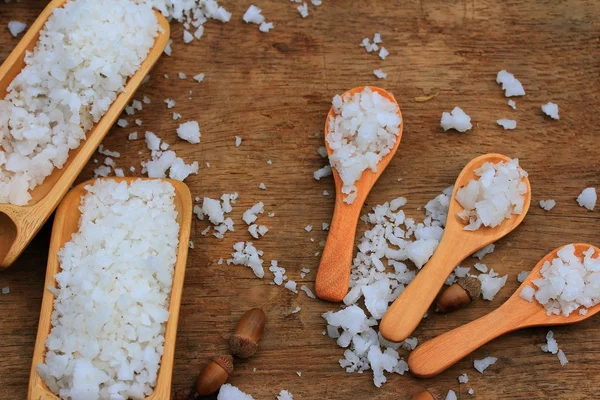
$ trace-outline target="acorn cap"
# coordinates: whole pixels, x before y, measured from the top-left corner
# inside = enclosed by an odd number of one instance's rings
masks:
[[[233,358],[230,356],[226,356],[221,355],[217,356],[214,356],[212,360],[220,366],[226,371],[228,375],[232,374],[234,369],[233,364]]]
[[[475,300],[480,296],[481,292],[481,281],[477,278],[468,276],[458,279],[457,284],[467,292],[471,300]]]
[[[250,338],[248,337],[237,334],[235,334],[230,337],[229,342],[230,350],[233,355],[242,358],[247,358],[255,354],[258,349],[258,344]]]
[[[427,389],[427,392],[429,392],[435,400],[441,400],[443,399],[442,395],[438,390],[429,388],[431,389]]]

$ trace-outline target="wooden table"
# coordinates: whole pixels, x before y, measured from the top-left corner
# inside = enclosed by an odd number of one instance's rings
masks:
[[[311,173],[325,164],[315,149],[324,143],[321,133],[332,95],[362,84],[380,85],[396,94],[405,118],[405,133],[399,151],[369,198],[369,207],[402,195],[409,199],[407,213],[420,220],[423,214],[417,209],[452,183],[468,160],[485,152],[499,152],[518,158],[530,174],[534,204],[521,228],[497,243],[497,250],[484,260],[489,267],[509,275],[508,283],[492,302],[482,301],[453,315],[430,315],[415,333],[421,342],[491,311],[508,298],[517,287],[516,273],[530,268],[549,250],[572,241],[599,244],[598,209],[588,213],[574,201],[584,187],[600,185],[600,148],[597,144],[600,121],[600,3],[590,0],[540,1],[383,1],[373,2],[325,0],[320,8],[309,6],[310,16],[302,20],[290,1],[263,0],[257,3],[276,29],[266,34],[240,20],[250,2],[222,1],[233,14],[231,23],[207,22],[203,40],[183,45],[181,24],[173,24],[174,55],[160,59],[149,81],[135,97],[149,96],[153,102],[137,115],[143,126],[114,128],[104,142],[108,149],[122,153],[116,164],[127,171],[149,157],[143,140],[127,141],[129,132],[150,130],[161,136],[185,161],[200,161],[202,171],[186,180],[194,196],[215,197],[236,191],[241,194],[232,214],[238,228],[223,240],[199,235],[207,222],[195,220],[179,326],[172,398],[184,400],[201,367],[211,356],[227,352],[227,339],[241,313],[251,307],[263,306],[269,321],[257,356],[237,364],[231,382],[258,399],[273,399],[281,389],[288,389],[298,399],[406,399],[425,388],[454,389],[462,400],[471,386],[479,399],[597,399],[600,376],[600,321],[597,317],[575,326],[552,329],[570,362],[562,368],[556,356],[540,352],[547,329],[529,329],[507,335],[487,345],[436,378],[423,380],[391,374],[382,389],[374,388],[371,373],[349,374],[337,365],[344,351],[322,333],[326,325],[320,314],[339,306],[298,295],[255,278],[248,268],[216,264],[219,258],[229,258],[233,242],[252,239],[241,220],[242,211],[261,200],[276,217],[259,219],[271,230],[255,244],[265,252],[265,260],[277,259],[291,278],[312,288],[326,231],[305,232],[305,225],[319,226],[331,217],[334,198],[321,196],[323,189],[333,193],[332,178],[315,182]],[[40,306],[51,222],[48,223],[13,267],[0,273],[0,287],[9,286],[12,293],[0,296],[1,399],[25,399]],[[23,0],[19,3],[0,4],[0,27],[14,19],[31,23],[46,3],[41,0]],[[528,95],[516,99],[517,111],[510,109],[494,75],[504,67],[522,81]],[[439,126],[440,114],[458,105],[471,115],[475,127],[467,133],[443,132]],[[199,120],[203,139],[198,146],[177,139],[175,130],[181,121]],[[385,61],[359,47],[361,40],[379,31],[390,54]],[[18,42],[5,28],[0,37],[0,59],[4,59]],[[472,368],[473,359],[491,355],[500,359],[482,375]],[[560,105],[560,122],[542,116],[540,105],[552,100]],[[504,131],[494,122],[499,118],[514,118],[519,122],[516,131]],[[556,199],[557,207],[548,213],[537,206],[539,199]],[[418,104],[413,97],[440,91],[437,99]],[[90,178],[96,165],[91,161],[78,181]],[[371,71],[381,67],[389,77],[378,81]],[[198,84],[190,76],[206,72],[206,81]],[[457,375],[468,373],[470,382],[459,386]],[[176,108],[168,110],[163,99],[176,99]],[[312,270],[304,280],[299,277],[302,266]],[[234,147],[235,135],[245,139],[240,147]],[[176,122],[170,118],[174,110],[184,117]],[[189,76],[185,81],[176,77],[180,70]],[[298,314],[290,314],[297,305],[303,308]],[[267,191],[257,188],[264,181]]]

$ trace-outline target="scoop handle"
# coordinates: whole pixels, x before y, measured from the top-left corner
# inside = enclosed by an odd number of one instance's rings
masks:
[[[490,341],[504,334],[521,328],[520,320],[523,316],[513,310],[506,303],[494,311],[478,319],[441,335],[420,345],[410,354],[408,362],[411,373],[417,377],[426,378],[435,376],[447,369],[466,356]]]
[[[316,294],[321,299],[333,302],[341,302],[348,292],[355,236],[362,202],[356,201],[350,205],[343,202],[341,194],[336,195],[336,204],[326,243],[318,270],[315,285]]]
[[[437,295],[447,278],[457,265],[472,252],[467,241],[461,240],[460,232],[455,234],[448,225],[436,251],[427,263],[390,307],[382,319],[379,327],[382,334],[387,340],[398,342],[402,341],[409,337],[418,325]]]

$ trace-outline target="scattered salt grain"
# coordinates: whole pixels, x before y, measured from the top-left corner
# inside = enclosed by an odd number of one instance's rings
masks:
[[[460,107],[456,106],[450,113],[446,112],[443,112],[440,124],[442,128],[446,131],[450,129],[454,129],[460,132],[466,132],[472,128],[471,120],[470,116],[465,113]]]
[[[180,119],[182,117],[180,113],[178,113],[174,112],[172,116],[172,119],[175,120]]]
[[[143,124],[142,121],[143,120],[137,119],[136,118],[135,123],[137,126],[141,126]]]
[[[497,119],[497,124],[501,126],[506,130],[512,130],[516,129],[517,124],[516,120],[506,119],[499,119],[498,121]]]
[[[258,217],[258,214],[262,214],[264,211],[264,203],[260,202],[251,207],[251,208],[246,210],[243,214],[242,220],[248,225],[250,225],[256,221]]]
[[[201,73],[197,75],[192,78],[198,82],[198,83],[203,82],[204,78],[205,78],[205,74],[203,73]]]
[[[166,99],[163,101],[167,104],[167,108],[169,109],[173,108],[176,104],[175,100],[171,99]]]
[[[27,24],[17,21],[9,21],[8,26],[8,28],[10,32],[13,37],[16,37],[26,29],[27,25]]]
[[[511,108],[516,109],[516,104],[514,100],[510,99],[508,100],[508,104]]]
[[[329,196],[329,192],[326,190],[324,190],[322,194],[324,196]]]
[[[257,277],[262,279],[264,276],[263,260],[261,259],[263,252],[255,248],[251,242],[238,242],[233,245],[234,252],[232,254],[232,258],[227,260],[227,264],[242,265],[252,269],[252,270]]]
[[[560,349],[557,354],[560,364],[564,367],[567,363],[568,365],[568,360],[562,349]]]
[[[258,187],[260,188],[258,189],[265,190],[267,189],[265,184],[261,182]]]
[[[518,273],[517,277],[517,281],[520,283],[524,282],[529,275],[530,273],[530,271],[522,271]]]
[[[190,249],[194,249],[194,242],[191,240],[190,239],[188,246]]]
[[[466,392],[470,395],[473,395],[474,394],[474,390],[471,388]]]
[[[124,172],[122,168],[116,168],[115,170],[114,168],[115,176],[119,177],[123,177],[125,176]]]
[[[553,119],[558,120],[560,119],[559,113],[559,109],[557,104],[550,102],[548,102],[548,103],[541,106],[543,113]]]
[[[248,23],[259,24],[263,23],[265,21],[265,17],[261,14],[262,10],[254,5],[250,5],[250,6],[244,14],[242,18],[244,22]]]
[[[493,243],[491,244],[486,246],[481,249],[473,254],[472,257],[477,258],[481,260],[487,255],[492,253],[495,249],[495,245]],[[481,272],[485,272],[487,271],[483,271]]]
[[[238,147],[240,146],[242,142],[242,138],[238,136],[235,136],[235,146]]]
[[[292,395],[289,391],[285,390],[281,390],[278,396],[277,395],[277,400],[293,400],[293,396]]]
[[[308,6],[306,2],[302,4],[303,5],[297,7],[297,9],[300,14],[302,18],[307,18],[309,14],[308,10]]]
[[[474,266],[475,269],[483,273],[487,273],[488,272],[488,268],[485,264],[479,263],[475,263]]]
[[[288,281],[284,286],[287,289],[295,293],[298,293],[297,289],[297,285],[295,281],[289,280]]]
[[[592,212],[596,204],[597,198],[597,194],[596,189],[592,187],[588,187],[581,192],[577,199],[579,206],[584,207]]]
[[[539,206],[543,209],[547,211],[549,211],[553,209],[556,205],[556,201],[551,199],[547,200],[540,200],[539,202]]]
[[[330,176],[332,174],[332,170],[330,165],[327,165],[314,172],[313,176],[315,180],[319,180],[324,177]]]
[[[270,31],[270,30],[274,28],[274,24],[271,22],[262,22],[259,26],[259,30],[264,33],[266,33]]]
[[[316,297],[314,294],[307,286],[303,285],[302,285],[300,289],[305,292],[308,297],[312,299],[315,299]]]
[[[117,125],[122,128],[123,128],[127,127],[128,123],[128,121],[124,119],[120,119],[117,121]]]
[[[377,69],[373,71],[373,73],[377,78],[382,79],[386,79],[387,77],[387,73],[386,73],[381,69]]]
[[[313,228],[312,225],[308,225],[304,228],[307,232],[311,232]]]
[[[461,375],[458,378],[459,383],[464,384],[468,383],[469,379],[467,374],[465,373]]]
[[[218,395],[216,400],[254,400],[252,396],[245,393],[240,390],[236,387],[230,384],[226,383],[220,387]]]
[[[301,307],[297,306],[294,310],[291,311],[291,314],[295,314],[301,311]],[[300,374],[299,376],[301,376]]]
[[[478,277],[481,283],[481,290],[483,299],[491,301],[500,290],[501,288],[505,286],[508,276],[498,277],[498,275],[492,268],[489,273],[485,274],[481,273]]]
[[[502,84],[502,88],[505,92],[505,97],[520,96],[525,95],[525,91],[520,81],[515,78],[513,74],[510,73],[505,70],[500,70],[497,75],[496,81],[498,84]]]
[[[178,78],[181,79],[186,79],[187,77],[187,75],[185,73],[181,72],[178,73]]]
[[[268,232],[268,228],[266,226],[262,225],[253,224],[249,226],[248,230],[252,236],[256,239],[258,239],[263,236]]]
[[[10,287],[6,286],[7,287],[2,287],[1,292],[4,296],[5,295],[10,293]]]
[[[328,223],[323,222],[322,225],[322,230],[324,231],[329,230],[330,224]]]
[[[200,131],[200,127],[197,121],[190,121],[179,125],[177,132],[178,136],[182,139],[188,141],[189,143],[196,144],[200,142],[201,133]]]
[[[498,359],[495,357],[486,357],[486,358],[478,360],[474,360],[474,368],[479,372],[483,374],[484,371],[490,366],[496,363]]]
[[[384,60],[385,60],[388,55],[389,55],[389,51],[382,46],[380,49],[379,53],[379,57]]]
[[[547,343],[541,346],[541,350],[548,353],[557,354],[559,350],[558,344],[554,337],[553,331],[549,330],[546,336]]]
[[[445,400],[457,400],[457,398],[456,394],[453,390],[449,390],[446,396]]]
[[[521,298],[529,302],[532,302],[535,294],[535,290],[531,287],[529,286],[525,286],[521,291],[519,294],[520,298]]]
[[[189,31],[185,30],[184,29],[183,38],[183,42],[187,44],[192,42],[194,38],[192,34]]]

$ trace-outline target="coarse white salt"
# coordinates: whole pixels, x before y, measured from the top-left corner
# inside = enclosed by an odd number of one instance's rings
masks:
[[[470,395],[473,395],[474,394],[474,390],[471,388],[466,392]]]
[[[547,211],[549,211],[553,209],[556,205],[556,201],[551,199],[547,200],[540,200],[539,202],[539,206],[543,209]]]
[[[174,112],[172,116],[172,119],[175,120],[180,119],[182,117],[180,113],[178,113]]]
[[[577,201],[580,207],[584,207],[592,212],[596,204],[597,198],[597,194],[596,189],[592,187],[587,187],[589,188],[584,189],[578,197]]]
[[[294,310],[291,311],[291,314],[295,314],[301,311],[301,307],[297,306]],[[301,376],[301,373],[298,375]]]
[[[329,196],[329,192],[326,190],[324,190],[322,194],[324,196]]]
[[[178,73],[178,78],[181,79],[186,79],[187,77],[187,75],[185,73],[181,72]]]
[[[123,128],[127,127],[128,123],[128,121],[124,119],[119,119],[117,122],[117,124],[118,126]]]
[[[258,217],[258,214],[260,214],[264,213],[264,203],[260,202],[251,207],[251,208],[246,210],[243,214],[242,220],[248,225],[250,225],[256,221]]]
[[[10,287],[6,286],[7,287],[2,287],[1,292],[3,295],[10,294]]]
[[[510,99],[508,100],[508,104],[512,109],[516,109],[516,102],[514,100]]]
[[[151,99],[149,98],[150,97],[144,96],[142,101],[143,101],[144,104],[149,104],[151,103]]]
[[[189,142],[190,143],[195,144],[200,143],[201,134],[199,125],[197,121],[190,121],[179,125],[177,133],[180,138]]]
[[[380,58],[385,60],[388,55],[389,55],[389,51],[382,46],[380,49],[379,54],[379,56]]]
[[[60,272],[55,276],[57,287],[50,289],[55,296],[51,330],[45,342],[47,351],[43,362],[35,367],[50,390],[64,399],[85,398],[103,399],[126,398],[145,398],[151,394],[157,379],[164,343],[165,326],[169,316],[170,296],[178,247],[179,227],[174,200],[175,190],[171,184],[157,180],[146,181],[138,180],[129,184],[112,180],[100,180],[86,187],[87,193],[82,197],[79,209],[81,213],[78,230],[58,253]]]
[[[493,357],[486,357],[486,358],[478,360],[474,360],[474,368],[479,372],[483,374],[484,371],[490,366],[496,363],[498,359],[499,358]]]
[[[328,156],[327,150],[325,146],[321,146],[317,148],[317,153],[323,158],[327,158]]]
[[[560,249],[557,253],[557,257],[543,264],[540,272],[542,277],[531,281],[537,288],[535,292],[535,299],[546,308],[547,315],[562,315],[566,317],[579,308],[589,308],[600,303],[600,261],[598,254],[594,254],[594,250],[592,246],[583,252],[583,257],[575,255],[575,246],[571,244]]]
[[[271,22],[262,22],[259,26],[259,30],[264,33],[266,33],[273,29],[274,28],[274,24]]]
[[[197,174],[199,166],[197,160],[191,164],[185,164],[183,160],[177,157],[175,151],[165,151],[169,146],[165,143],[161,143],[161,140],[153,133],[148,131],[145,134],[146,143],[149,150],[151,150],[151,161],[142,162],[142,172],[147,173],[150,178],[165,178],[168,170],[169,172],[169,178],[183,181],[191,174]]]
[[[232,204],[235,204],[238,198],[238,193],[236,192],[231,194],[223,194],[219,200],[206,197],[204,197],[202,207],[195,205],[193,209],[194,214],[202,221],[206,215],[214,227],[214,231],[213,235],[219,239],[224,239],[224,234],[228,231],[234,231],[234,221],[229,217],[225,216],[232,211]],[[204,231],[203,235],[206,235],[210,229],[210,226]]]
[[[218,395],[216,400],[255,400],[252,396],[245,393],[240,390],[236,387],[230,384],[226,383],[220,387]]]
[[[445,400],[457,400],[457,398],[456,394],[453,390],[449,390],[446,396]]]
[[[313,228],[312,225],[307,225],[304,229],[308,232],[312,231]]]
[[[326,138],[329,148],[332,153],[329,157],[331,166],[337,170],[343,183],[342,192],[345,196],[344,201],[349,204],[353,203],[357,195],[357,188],[355,184],[360,178],[366,169],[377,172],[377,165],[382,158],[390,153],[395,144],[400,131],[401,120],[398,107],[394,102],[373,91],[368,86],[363,91],[351,95],[346,93],[343,97],[336,95],[332,100],[334,114],[328,121],[328,133]]]
[[[173,108],[176,104],[175,100],[173,99],[166,99],[163,101],[167,104],[167,108],[169,109]]]
[[[483,299],[491,301],[500,290],[501,288],[505,286],[508,276],[508,274],[502,277],[498,277],[498,275],[492,268],[488,274],[481,273],[478,277],[481,283],[481,291]]]
[[[471,267],[465,267],[457,266],[454,271],[454,275],[458,278],[466,277],[470,272]]]
[[[198,83],[203,82],[204,78],[205,78],[205,74],[204,73],[200,73],[200,74],[194,76],[193,79],[197,81]]]
[[[557,354],[560,364],[564,367],[567,363],[568,365],[568,360],[562,349],[560,349]]]
[[[25,66],[9,85],[5,97],[0,102],[0,202],[24,206],[32,199],[29,191],[42,183],[56,168],[61,169],[67,161],[70,150],[76,149],[85,138],[87,133],[105,114],[118,94],[122,92],[128,79],[138,70],[154,43],[159,27],[156,17],[148,5],[139,5],[127,0],[73,0],[54,10],[41,30],[36,46],[25,56]],[[106,32],[111,32],[111,43],[119,43],[119,47],[107,46]]]
[[[21,33],[27,28],[27,24],[17,21],[9,21],[8,24],[8,28],[10,32],[13,37],[16,37]]]
[[[546,336],[547,343],[541,346],[541,350],[548,353],[557,354],[559,349],[558,344],[554,337],[553,331],[549,330]]]
[[[242,142],[242,138],[238,136],[235,136],[235,146],[238,147],[240,146]]]
[[[446,131],[450,129],[454,129],[460,132],[466,132],[472,128],[471,120],[470,116],[465,113],[460,107],[456,106],[450,113],[444,111],[440,122],[441,127]]]
[[[517,281],[520,283],[524,282],[529,275],[530,273],[530,271],[520,271],[517,276]]]
[[[497,124],[501,126],[506,130],[512,130],[516,129],[517,123],[517,121],[516,120],[506,119],[499,119],[498,121],[497,119]]]
[[[323,178],[324,177],[330,176],[332,174],[332,170],[330,165],[327,165],[314,172],[313,176],[315,180],[319,180]]]
[[[242,265],[252,269],[253,272],[257,277],[262,279],[264,276],[263,260],[262,259],[263,252],[255,248],[251,242],[238,242],[233,245],[234,251],[231,258],[227,260],[227,264]]]
[[[185,30],[184,29],[183,38],[183,42],[187,44],[192,42],[194,38],[194,37],[189,31]]]
[[[248,230],[252,236],[256,239],[258,239],[263,236],[268,232],[268,228],[266,226],[262,225],[253,224],[249,226]]]
[[[547,103],[541,106],[543,113],[553,119],[558,120],[560,119],[559,113],[559,109],[557,104],[550,102]]]
[[[258,189],[265,190],[267,189],[265,184],[262,182],[261,182],[258,187],[260,188]]]
[[[304,291],[308,297],[312,299],[316,299],[316,297],[314,294],[306,285],[302,285],[300,288],[300,290]]]
[[[293,400],[293,396],[292,395],[289,391],[285,390],[281,390],[278,396],[277,395],[277,400]]]
[[[323,222],[322,225],[322,230],[324,231],[329,230],[330,224],[325,222]]]
[[[375,34],[374,32],[373,42],[378,44],[382,43],[382,41],[381,34],[377,32]]]
[[[377,78],[382,79],[386,79],[387,77],[387,73],[386,73],[381,69],[377,69],[373,71],[373,73]]]
[[[244,22],[248,23],[259,24],[263,23],[265,21],[265,17],[261,14],[262,10],[254,5],[250,5],[250,6],[244,14],[242,18]]]
[[[464,384],[468,383],[469,379],[467,374],[465,373],[461,375],[458,378],[459,383]]]
[[[483,273],[487,273],[488,272],[488,268],[487,265],[480,263],[475,263],[474,266],[475,269]]]
[[[471,256],[480,260],[481,260],[487,255],[492,253],[495,249],[495,245],[493,243],[491,244],[486,246],[476,252]],[[485,272],[487,271],[482,271]]]
[[[297,9],[300,14],[302,18],[307,18],[309,14],[308,10],[308,6],[306,2],[303,3],[303,4],[297,7]]]
[[[137,120],[136,118],[135,123],[137,126],[141,126],[142,124],[142,120],[138,119]]]
[[[519,295],[521,298],[529,302],[531,302],[533,301],[533,297],[535,293],[535,291],[532,287],[528,286],[525,286],[521,291]]]
[[[465,230],[476,230],[483,226],[488,227],[497,227],[506,219],[511,218],[512,214],[522,214],[525,204],[525,195],[528,189],[524,179],[528,176],[527,172],[520,168],[518,159],[513,159],[506,162],[492,163],[486,162],[479,168],[475,169],[475,174],[478,179],[471,179],[469,183],[457,191],[456,199],[464,209],[457,214],[466,223]]]
[[[285,275],[286,271],[285,269],[279,266],[277,260],[271,260],[271,265],[269,269],[273,274],[274,275],[273,282],[277,285],[281,285],[284,281],[288,279],[289,278]]]
[[[191,240],[190,239],[188,246],[190,249],[194,249],[194,242]]]
[[[500,70],[497,75],[496,81],[498,84],[502,84],[502,88],[505,92],[505,97],[521,96],[525,95],[525,91],[520,81],[515,78],[513,74],[510,73],[505,70]]]
[[[293,292],[294,293],[298,293],[297,286],[296,282],[291,280],[287,280],[289,281],[283,286],[287,289]]]
[[[115,175],[115,176],[119,177],[123,177],[125,176],[124,171],[122,168],[116,168],[114,169]]]

